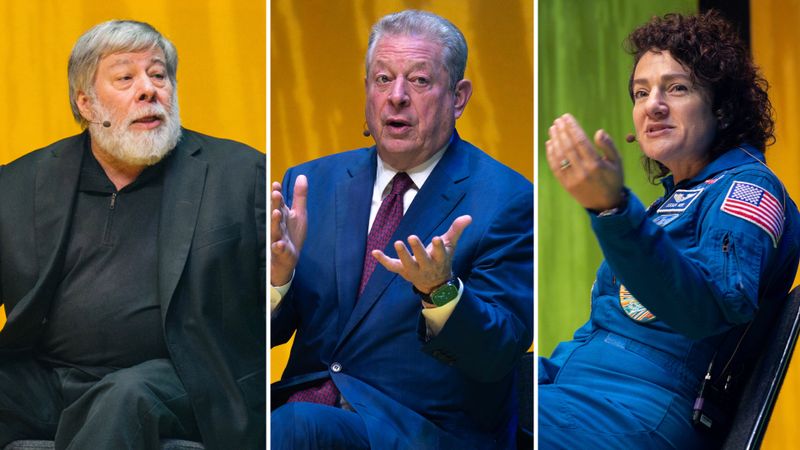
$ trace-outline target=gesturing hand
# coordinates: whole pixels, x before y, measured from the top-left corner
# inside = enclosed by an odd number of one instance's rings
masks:
[[[620,205],[623,200],[622,191],[624,180],[621,159],[611,138],[604,130],[598,130],[594,136],[594,143],[602,152],[602,157],[573,116],[565,114],[555,120],[548,132],[550,138],[546,143],[546,149],[548,164],[555,177],[560,183],[584,208],[601,211],[611,209]]]
[[[444,283],[452,277],[452,260],[458,240],[466,227],[471,223],[472,219],[468,214],[456,218],[449,229],[443,235],[434,237],[428,246],[424,247],[420,239],[414,235],[407,237],[411,253],[402,241],[395,241],[394,246],[398,255],[397,259],[388,257],[380,250],[372,250],[372,256],[389,271],[398,274],[411,283],[421,292],[428,293],[435,288]]]
[[[308,185],[305,175],[299,175],[296,179],[293,192],[293,198],[291,210],[286,206],[282,192],[282,185],[277,182],[272,182],[271,203],[271,262],[270,266],[271,274],[271,285],[280,286],[289,282],[298,260],[300,252],[306,236],[307,226],[307,213],[306,209]]]

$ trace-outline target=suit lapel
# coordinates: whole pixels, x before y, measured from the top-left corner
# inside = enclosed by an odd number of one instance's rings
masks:
[[[38,163],[36,171],[34,203],[34,226],[36,259],[40,270],[36,284],[16,305],[7,318],[8,323],[0,334],[0,348],[24,348],[31,337],[35,336],[50,306],[51,293],[61,279],[64,253],[68,237],[74,201],[76,194],[84,148],[88,143],[88,135],[85,131],[82,135],[62,141],[54,146],[46,156]]]
[[[375,151],[370,151],[369,156],[359,163],[348,168],[346,178],[337,185],[335,194],[336,228],[335,265],[339,306],[339,317],[338,330],[341,331],[350,317],[355,305],[362,271],[373,188],[375,180],[377,163]]]
[[[184,131],[183,138],[166,162],[159,224],[158,247],[158,288],[162,317],[165,318],[174,292],[184,268],[192,242],[205,184],[207,166],[206,162],[193,156],[202,149],[200,144]]]
[[[70,221],[77,189],[83,155],[88,142],[88,133],[86,131],[75,140],[66,145],[61,145],[51,150],[50,157],[46,157],[39,163],[36,177],[35,214],[34,225],[35,229],[37,260],[40,267],[47,267],[49,262],[54,258],[62,243],[66,241]]]
[[[426,244],[432,239],[434,231],[448,218],[465,193],[464,182],[468,178],[467,155],[457,135],[453,143],[436,166],[412,202],[384,251],[389,257],[398,257],[392,245],[397,240],[406,240],[409,235],[415,234]],[[383,295],[389,285],[397,276],[378,264],[348,320],[339,342],[339,346],[373,306]],[[366,230],[360,240],[366,241]],[[411,294],[410,284],[407,292]]]
[[[410,234],[415,234],[426,244],[434,237],[433,233],[451,213],[464,196],[465,192],[464,182],[469,175],[465,150],[459,145],[460,141],[456,140],[450,151],[446,152],[420,190],[404,216],[395,233],[391,242],[400,239],[405,240]],[[390,244],[393,257],[397,255]]]

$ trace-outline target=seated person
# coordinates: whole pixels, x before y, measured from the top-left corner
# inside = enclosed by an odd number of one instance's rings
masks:
[[[706,373],[721,380],[738,338],[756,336],[765,330],[748,326],[759,311],[783,301],[792,284],[800,257],[798,210],[775,174],[765,165],[764,146],[774,140],[771,112],[765,84],[733,29],[715,12],[695,16],[669,15],[657,17],[633,31],[627,39],[635,61],[629,85],[636,136],[651,177],[662,182],[665,194],[647,208],[625,187],[620,158],[608,133],[598,129],[593,145],[572,115],[559,117],[550,128],[546,147],[548,164],[556,179],[589,213],[595,234],[605,257],[592,290],[592,309],[589,321],[576,332],[572,341],[560,343],[550,358],[539,358],[538,436],[540,449],[712,448],[712,433],[693,423],[693,404]]]
[[[464,77],[467,50],[463,35],[452,23],[436,15],[418,11],[405,11],[382,18],[372,29],[366,59],[366,118],[375,146],[325,157],[288,170],[282,183],[272,184],[271,282],[273,286],[272,345],[284,343],[296,332],[291,354],[280,385],[289,402],[271,412],[271,448],[423,449],[510,448],[516,425],[514,368],[532,342],[532,239],[533,195],[531,182],[460,138],[454,127],[469,101],[473,86]],[[273,403],[280,391],[273,389]]]
[[[264,154],[242,144],[210,137],[181,128],[176,91],[177,54],[173,44],[146,22],[112,21],[97,25],[80,37],[69,58],[68,75],[72,112],[85,131],[27,155],[3,167],[0,176],[0,296],[9,318],[0,336],[0,448],[17,439],[55,439],[55,449],[158,449],[160,437],[202,441],[207,449],[255,449],[265,447],[265,304],[266,187]]]

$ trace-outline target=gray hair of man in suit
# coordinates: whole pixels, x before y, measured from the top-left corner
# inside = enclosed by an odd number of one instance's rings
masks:
[[[365,62],[368,75],[374,49],[378,41],[386,36],[423,36],[440,45],[443,50],[443,58],[449,77],[450,87],[454,90],[458,82],[463,79],[467,61],[467,43],[461,31],[448,20],[430,12],[415,10],[407,10],[385,16],[372,27],[369,38]]]
[[[90,123],[81,115],[77,103],[77,96],[80,91],[93,97],[94,90],[93,85],[97,68],[101,59],[106,56],[115,53],[147,51],[158,47],[164,53],[167,75],[174,87],[178,84],[176,79],[178,58],[175,46],[152,26],[143,22],[124,20],[113,20],[96,25],[81,36],[76,43],[69,58],[68,69],[69,94],[72,113],[76,121],[85,129]]]

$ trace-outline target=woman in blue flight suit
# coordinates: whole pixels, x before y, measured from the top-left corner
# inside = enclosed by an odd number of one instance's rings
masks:
[[[782,301],[791,286],[798,265],[798,210],[775,175],[764,163],[765,145],[774,141],[771,108],[763,81],[731,27],[714,13],[695,16],[668,15],[654,18],[628,36],[635,64],[630,83],[636,138],[647,160],[652,179],[661,178],[666,194],[647,208],[624,186],[620,158],[609,136],[601,129],[594,135],[594,147],[573,117],[567,114],[555,120],[546,145],[549,166],[560,183],[590,214],[592,226],[606,259],[600,266],[592,292],[591,319],[575,333],[573,341],[561,343],[550,358],[539,359],[539,449],[709,448],[711,435],[692,423],[693,404],[710,363],[727,350],[728,342],[742,335],[760,307]]]

